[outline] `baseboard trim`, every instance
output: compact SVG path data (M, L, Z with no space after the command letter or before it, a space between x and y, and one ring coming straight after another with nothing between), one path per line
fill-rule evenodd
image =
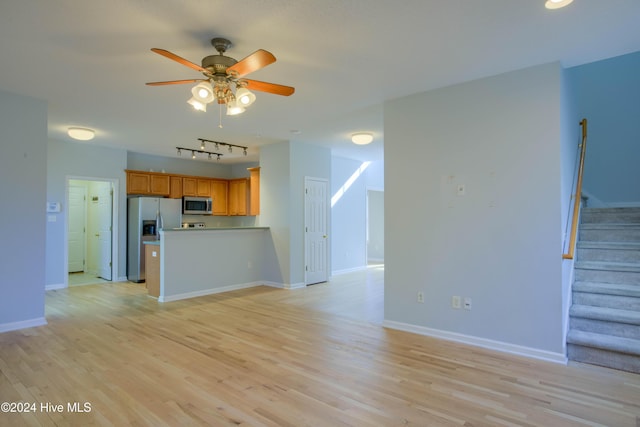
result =
M398 330L460 343L502 352L566 365L568 362L567 355L508 343L472 336L420 326L399 322L384 320L383 327Z
M40 326L46 325L48 323L44 317L39 317L41 318L37 318L23 321L0 324L0 333Z
M291 290L292 289L296 289L305 288L306 286L307 285L303 282L297 282L299 283L283 284L283 288Z
M45 286L45 291L55 290L67 288L68 286L64 283L60 283L62 284L50 284Z
M158 298L158 302L171 302L186 299L194 298L209 295L226 292L243 289L259 286L263 284L262 282L249 282L251 283L239 284L216 288L206 289L204 290L166 296L161 296Z

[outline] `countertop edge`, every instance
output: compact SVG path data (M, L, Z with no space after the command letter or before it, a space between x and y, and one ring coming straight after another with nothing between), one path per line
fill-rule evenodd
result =
M159 231L164 232L185 232L206 231L226 231L255 230L267 230L271 227L206 227L204 228L184 228L164 229Z

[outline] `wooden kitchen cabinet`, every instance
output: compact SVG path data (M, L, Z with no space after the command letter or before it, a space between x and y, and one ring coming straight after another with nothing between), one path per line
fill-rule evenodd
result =
M190 177L182 177L183 185L182 187L183 191L183 196L211 197L211 180L206 178Z
M250 173L249 192L249 215L255 216L260 214L260 167L256 167L252 168L248 168Z
M211 181L210 179L202 178L198 178L197 181L197 194L195 195L202 197L211 197Z
M212 215L228 215L228 181L220 179L211 179L211 195L213 202Z
M157 174L150 174L150 194L154 195L163 196L168 196L170 192L170 176L161 174L155 175Z
M136 171L126 171L127 175L127 194L147 195L168 196L170 187L169 175L159 173Z
M248 196L249 180L246 178L242 178L238 179L229 180L229 192L228 215L233 216L240 216L247 215L248 211L247 209L248 205Z
M145 244L145 283L149 295L155 297L159 297L160 293L160 246L153 244Z
M182 179L183 187L182 185L182 190L183 196L197 196L197 178L193 177L183 177Z
M147 173L139 172L133 172L127 171L127 194L148 194L150 186L149 183L149 176Z
M179 176L171 176L170 179L170 185L169 198L182 198L183 194L183 178Z

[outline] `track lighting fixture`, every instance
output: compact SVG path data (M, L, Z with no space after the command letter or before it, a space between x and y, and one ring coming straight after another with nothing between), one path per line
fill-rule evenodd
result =
M208 155L208 159L212 159L212 156L217 156L217 160L219 161L221 156L223 155L222 153L218 153L206 151L204 150L194 149L182 147L176 147L178 155L180 156L182 150L190 151L192 153L191 156L192 160L197 158L197 153L206 154Z
M220 146L226 146L229 153L233 153L233 148L241 149L244 156L248 156L248 147L244 146L217 141L207 140L208 139L197 138L200 143L199 149L180 147L176 147L178 156L180 156L182 150L186 150L191 152L192 159L196 159L198 153L205 154L207 155L210 161L213 157L213 156L217 156L217 160L220 161L222 153L206 151L206 143L214 144L216 151L220 150Z

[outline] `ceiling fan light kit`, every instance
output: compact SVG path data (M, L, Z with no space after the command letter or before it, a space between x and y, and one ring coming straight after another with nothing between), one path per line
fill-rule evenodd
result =
M265 92L283 96L290 96L295 92L295 88L267 82L245 79L244 76L269 65L276 61L275 56L268 51L260 49L239 61L224 55L225 51L232 45L229 40L222 38L214 38L210 42L219 53L215 55L210 55L202 59L201 66L163 49L151 48L152 51L202 73L205 78L154 82L146 83L150 86L172 85L176 84L197 83L191 90L192 96L187 102L199 111L206 111L206 105L215 101L222 107L222 103L227 105L227 115L236 115L244 112L246 108L255 102L256 97L252 90Z
M573 0L546 0L545 5L546 9L558 9L566 6L573 2Z

